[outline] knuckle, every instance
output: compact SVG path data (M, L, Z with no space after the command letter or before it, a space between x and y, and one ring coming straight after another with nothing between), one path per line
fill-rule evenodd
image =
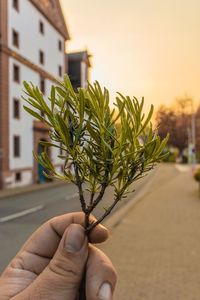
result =
M25 268L25 264L24 260L23 255L19 255L21 254L18 255L11 261L10 266L12 269L19 269L24 270Z

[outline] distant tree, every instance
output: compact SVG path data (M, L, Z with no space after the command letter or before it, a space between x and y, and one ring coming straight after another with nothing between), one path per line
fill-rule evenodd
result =
M161 137L165 136L167 132L170 134L169 145L179 148L180 154L188 145L188 131L191 126L191 110L193 103L193 99L187 96L181 98L177 98L174 102L172 106L168 107L164 105L160 106L157 112L156 117L156 124L158 128L158 132Z
M162 105L158 110L156 116L156 123L158 130L159 133L161 137L166 136L167 133L170 133L169 144L171 145L175 145L176 133L176 124L177 120L176 119L176 115L174 111L170 108L169 108L164 105Z
M191 112L193 109L194 104L193 104L194 102L192 98L186 94L184 97L176 98L172 106L174 110L175 110L177 114L182 115L187 115L191 114Z

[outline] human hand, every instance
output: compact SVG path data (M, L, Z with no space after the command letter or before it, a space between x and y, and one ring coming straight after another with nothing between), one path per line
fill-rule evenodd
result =
M78 293L80 284L85 270L86 270L86 300L111 300L116 282L116 273L112 264L105 254L94 246L89 244L83 228L84 220L84 213L71 213L53 218L41 226L27 241L5 270L0 277L0 300L24 300L28 299L45 300L73 300L78 299ZM107 230L99 224L90 234L89 238L91 243L100 243L106 240L108 236Z

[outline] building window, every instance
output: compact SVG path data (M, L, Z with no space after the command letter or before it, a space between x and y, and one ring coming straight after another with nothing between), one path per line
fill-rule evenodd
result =
M58 47L59 51L62 51L62 41L60 40L58 40Z
M18 12L19 10L19 0L13 0L13 8L17 10Z
M42 34L44 34L44 23L41 21L39 21L39 32Z
M15 182L20 182L22 178L21 176L21 172L17 172L16 174L15 172Z
M39 60L40 64L44 64L44 52L41 50L39 50Z
M12 43L15 47L19 48L19 33L13 29L12 32Z
M20 82L20 70L19 66L14 64L13 67L13 80L18 83Z
M20 157L20 136L14 136L14 142L13 140L14 146L14 150L13 148L14 152L13 150L14 157Z
M62 75L62 66L59 65L58 68L58 73L61 78Z
M15 119L19 119L20 117L20 103L18 99L14 98L13 101L13 116Z
M40 89L43 94L45 94L45 79L42 77L40 77Z

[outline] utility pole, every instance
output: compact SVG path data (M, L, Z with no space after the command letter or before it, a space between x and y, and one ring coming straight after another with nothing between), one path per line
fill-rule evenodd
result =
M191 118L190 123L187 129L188 135L188 163L191 164L196 164L196 137L195 114L194 109L193 102L192 98L191 98L186 95L186 98L191 110Z
M196 113L192 112L191 119L191 134L193 147L192 151L193 149L192 163L195 164L196 164L196 135L195 120L195 114Z

